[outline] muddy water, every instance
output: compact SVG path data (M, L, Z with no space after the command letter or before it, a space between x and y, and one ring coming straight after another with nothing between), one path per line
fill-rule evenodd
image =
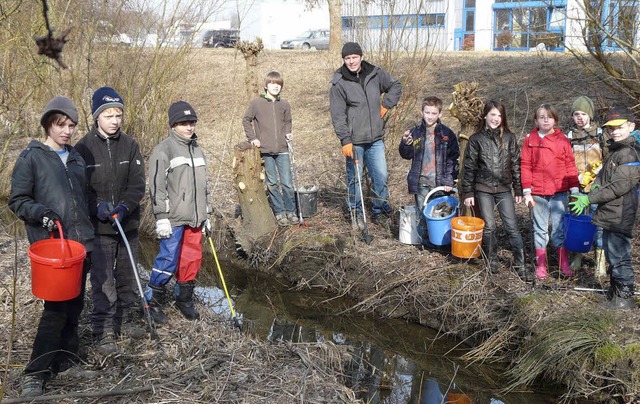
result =
M335 298L319 291L294 291L280 280L220 262L237 316L242 319L243 331L258 338L275 342L283 340L295 342L332 342L348 352L351 360L343 364L346 384L356 392L360 398L370 403L415 403L434 404L446 401L460 403L544 403L555 402L562 392L549 390L545 391L541 388L505 394L499 392L507 384L501 377L504 367L483 365L470 365L458 358L465 352L459 341L446 337L431 329L397 320L379 320L348 311L354 302ZM210 253L205 253L196 293L214 311L231 318L229 306L218 278L215 263ZM144 242L139 259L146 269L150 267L157 248L155 242Z

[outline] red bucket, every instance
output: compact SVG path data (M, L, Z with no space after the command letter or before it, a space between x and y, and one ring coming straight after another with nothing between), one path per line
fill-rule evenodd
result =
M55 239L51 232L51 238L33 243L28 250L28 255L31 260L32 278L32 294L41 299L51 301L64 301L73 299L80 294L83 269L83 262L87 252L81 243L71 240L64 239L60 223L57 224L60 234L60 239Z

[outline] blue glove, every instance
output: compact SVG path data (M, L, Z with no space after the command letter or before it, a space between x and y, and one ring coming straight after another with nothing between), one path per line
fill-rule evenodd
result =
M590 203L587 195L579 194L575 194L570 197L575 198L575 200L569 203L569 205L573 214L578 215L582 214L589 205L590 207Z
M113 208L113 206L108 202L103 202L105 201L98 203L97 210L97 217L100 221L105 222L110 219L110 212Z
M56 222L61 222L62 220L58 214L52 210L48 209L41 216L42 225L48 232L52 232L56 230L57 226Z
M127 206L121 203L117 205L114 209L109 212L109 220L111 220L114 224L115 222L115 217L117 216L119 222L122 223L127 215L128 215L128 210Z

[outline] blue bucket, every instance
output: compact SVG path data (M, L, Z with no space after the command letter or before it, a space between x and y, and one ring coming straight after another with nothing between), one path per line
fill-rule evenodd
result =
M459 204L458 199L452 196L442 196L429 201L423 209L423 215L425 216L427 224L428 236L430 243L437 246L447 245L451 244L451 219L456 215ZM452 213L445 217L431 217L429 214L435 206L442 202L445 202L450 206L454 208Z
M573 252L584 253L590 251L594 242L597 229L595 225L591 223L592 217L591 215L581 215L575 216L565 212L564 219L564 230L565 238L564 247Z

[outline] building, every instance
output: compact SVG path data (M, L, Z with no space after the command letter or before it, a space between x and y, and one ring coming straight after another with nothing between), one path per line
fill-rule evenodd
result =
M638 26L637 22L638 0L400 0L365 2L357 0L342 0L342 11L343 35L346 40L360 41L369 48L391 47L396 49L411 48L415 46L432 48L438 50L490 50L499 51L539 49L562 51L568 49L584 49L584 37L590 33L585 27L585 3L593 7L590 11L596 14L602 28L616 36L628 39L637 37ZM617 43L601 31L598 36L607 50L619 50Z
M638 28L637 15L639 0L384 0L341 0L343 36L344 40L358 41L368 49L383 49L410 50L423 48L439 50L518 51L543 48L554 51L564 51L568 49L584 49L584 35L589 35L589 30L585 28L585 2L595 8L603 28L615 35L635 39ZM252 40L259 36L267 49L278 49L281 42L307 30L329 28L329 17L326 1L322 0L310 10L305 0L258 0L252 3L241 23L241 39ZM619 50L615 41L600 32L597 36L606 50Z

